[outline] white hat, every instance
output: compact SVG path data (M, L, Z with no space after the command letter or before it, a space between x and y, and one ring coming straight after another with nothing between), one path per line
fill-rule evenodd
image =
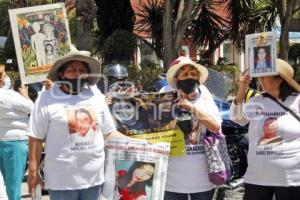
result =
M58 70L65 64L71 61L80 61L85 63L88 64L90 73L93 76L88 76L88 85L92 85L96 84L100 77L101 66L100 62L96 59L90 56L92 54L88 51L80 51L76 49L77 48L71 46L71 51L67 54L59 59L54 63L52 68L49 72L47 78L53 81L58 81L59 79Z
M177 84L175 76L176 76L179 69L184 66L189 65L193 66L194 67L198 70L200 74L199 79L200 84L203 84L206 80L208 76L208 70L203 66L193 61L188 57L182 56L179 57L171 63L167 72L166 77L168 82L172 87L177 88Z
M294 71L291 65L289 64L285 61L281 59L277 59L276 61L278 74L279 75L293 88L299 93L300 93L300 85L293 79L294 75Z

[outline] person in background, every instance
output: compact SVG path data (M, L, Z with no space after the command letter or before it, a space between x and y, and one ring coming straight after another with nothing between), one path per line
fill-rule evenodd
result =
M0 73L4 74L3 75L3 84L2 88L5 89L11 89L11 82L10 77L6 74L5 69L5 65L1 64L0 65Z
M21 200L21 186L25 171L25 166L27 161L28 147L28 127L29 115L31 110L33 106L33 102L29 99L27 87L22 85L18 88L18 92L11 90L3 89L4 83L4 73L0 72L0 143L0 170L2 174L6 188L6 192L9 200Z
M300 195L300 161L299 157L300 153L300 121L299 114L300 110L299 106L300 100L300 87L297 82L293 79L294 74L294 70L288 63L280 59L276 60L278 75L258 77L259 83L263 91L261 95L252 97L249 102L245 103L244 100L245 94L248 89L250 81L250 76L246 70L240 77L239 89L230 109L230 116L231 120L243 126L249 123L249 140L248 167L245 176L245 189L244 200L272 200L274 194L277 200L298 200Z
M181 124L186 140L186 155L181 157L175 157L169 158L165 194L164 200L187 200L190 195L190 200L208 200L212 199L214 192L214 185L209 181L207 161L203 149L204 148L203 144L202 135L208 130L212 132L218 132L221 128L221 117L219 113L218 108L214 102L212 96L208 90L203 84L206 80L208 76L208 70L204 67L194 62L188 57L181 56L171 63L166 75L169 85L159 90L162 92L170 91L176 89L178 90L179 100L177 104L178 110L187 112L191 114L191 118L183 123ZM186 125L185 129L182 125Z
M43 142L45 142L45 164L44 168L45 182L45 187L49 190L50 200L98 200L102 185L104 181L104 141L112 137L127 137L117 132L104 97L100 92L96 93L92 91L91 86L96 84L100 76L100 65L99 61L91 57L89 52L83 51L79 51L73 48L70 53L57 60L50 71L47 77L55 83L50 89L42 92L36 101L30 119L29 156L28 185L29 191L32 197L34 196L36 185L43 184L39 176L38 172L42 149ZM69 139L70 131L68 125L69 121L75 118L73 111L79 108L85 108L91 111L95 114L95 122L100 126L92 139L85 141L83 136L81 141L73 141Z

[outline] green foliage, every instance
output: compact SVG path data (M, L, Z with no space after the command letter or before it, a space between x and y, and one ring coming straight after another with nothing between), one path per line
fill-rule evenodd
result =
M68 11L68 23L70 32L71 42L73 44L77 43L76 42L75 40L76 36L76 9L72 9L69 13Z
M104 53L108 55L112 61L113 60L116 59L120 61L128 60L128 58L132 57L133 54L136 47L136 42L137 44L136 37L131 32L124 30L116 30L112 35L108 37L106 41L104 43L103 49Z
M6 71L6 73L9 77L11 81L12 85L15 81L15 80L20 79L20 76L19 71Z
M5 0L1 0L0 3L0 28L1 26L0 31L0 36L7 36L10 29L10 25L8 13L8 9L9 1Z
M0 64L7 62L6 61L3 54L4 54L4 49L0 48Z
M295 73L294 77L296 81L300 84L300 64L296 66L295 66L294 70L295 68Z
M300 44L295 44L291 46L289 50L289 56L288 56L290 60L293 60L296 64L298 59L300 60Z
M153 84L157 79L159 74L163 71L163 68L161 66L154 63L148 60L143 60L141 63L141 69L138 68L140 67L133 65L131 65L128 67L128 71L129 75L128 80L133 82L143 90L146 91L151 91Z

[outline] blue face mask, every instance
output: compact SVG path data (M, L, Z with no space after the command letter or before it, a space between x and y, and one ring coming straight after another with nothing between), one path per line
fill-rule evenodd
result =
M10 89L11 85L11 81L9 77L6 77L4 80L4 84L2 88L5 89Z

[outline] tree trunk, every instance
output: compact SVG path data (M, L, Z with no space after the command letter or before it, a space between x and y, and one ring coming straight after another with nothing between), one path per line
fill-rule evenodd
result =
M192 0L187 0L189 1L182 0L177 4L179 8L174 8L176 1L172 0L165 0L165 6L163 18L163 54L163 58L164 70L166 71L169 65L178 55L178 51L181 46L181 43L184 37L187 28L192 18L193 13L193 9L198 11L199 9L194 9L195 2ZM208 0L202 0L200 3L198 2L197 8L201 8ZM172 20L174 10L178 10L176 18Z
M76 8L76 45L79 50L84 50L91 51L92 49L92 24L94 12L93 11L94 3L93 5L93 0L76 0L75 6Z
M278 1L281 2L277 4L280 18L281 26L281 32L279 44L279 55L278 57L287 61L288 61L289 41L289 28L290 26L293 13L293 9L295 5L295 0L294 0L287 1L285 9L283 1Z
M11 9L24 7L27 6L26 0L11 0L10 7Z
M167 0L165 2L165 6L163 18L163 57L164 59L163 60L164 70L167 71L168 66L174 56L172 52L173 45L172 22L172 13L175 1Z

